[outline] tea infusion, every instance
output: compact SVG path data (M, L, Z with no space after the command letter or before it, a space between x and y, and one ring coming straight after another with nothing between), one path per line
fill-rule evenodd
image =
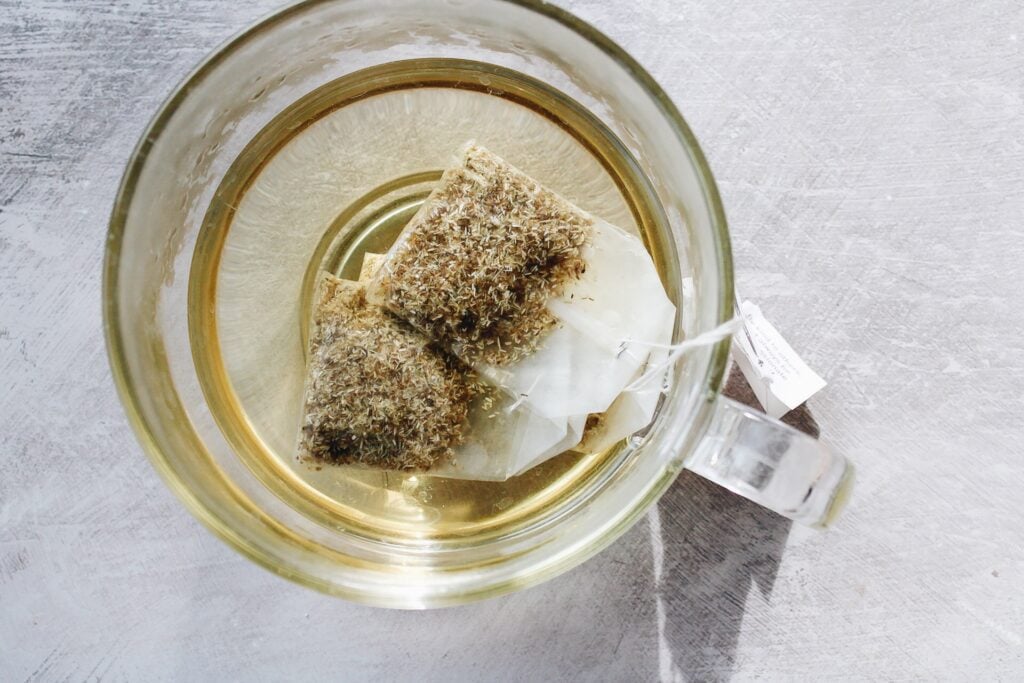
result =
M623 296L607 307L593 293L620 291L637 278L648 287L626 312L653 310L646 341L669 340L672 314L655 269L669 259L665 246L654 238L663 219L653 194L617 139L584 109L558 91L513 71L461 60L419 60L382 66L335 81L289 107L255 138L228 173L208 214L190 275L190 334L201 380L219 426L245 463L289 504L319 521L374 535L438 538L512 528L539 508L586 486L618 449L593 437L598 419L618 398L593 411L593 385L624 359L634 367L616 395L647 365L656 346L624 343L644 340L626 320L612 320L601 308L623 315ZM341 385L369 393L375 413L325 399ZM368 358L316 386L313 377L340 357L358 359ZM359 283L365 254L386 254ZM512 191L503 201L484 201L497 186ZM396 380L417 398L383 389ZM302 415L302 459L295 457ZM507 229L482 230L505 217ZM312 401L302 401L307 374ZM631 396L644 410L651 397ZM479 143L459 158L467 139ZM491 457L502 448L516 457ZM475 196L477 209L461 200Z

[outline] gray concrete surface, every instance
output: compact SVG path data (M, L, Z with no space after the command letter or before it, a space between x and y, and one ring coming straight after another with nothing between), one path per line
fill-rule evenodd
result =
M132 437L110 381L101 335L99 277L107 216L126 157L158 104L203 54L278 3L217 0L0 0L0 680L716 680L878 679L1019 680L1024 677L1024 461L1024 296L1020 293L1024 259L1024 4L1010 0L979 2L755 1L626 3L576 0L562 3L618 40L666 86L700 137L720 181L732 223L739 283L831 384L811 402L826 441L858 463L860 479L854 500L839 525L826 534L799 528L689 476L683 476L650 517L604 554L559 579L518 595L436 613L399 613L354 606L302 589L253 566L204 530L165 489Z

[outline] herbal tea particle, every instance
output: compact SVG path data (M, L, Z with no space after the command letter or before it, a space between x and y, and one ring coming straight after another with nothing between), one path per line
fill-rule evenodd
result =
M580 441L582 421L563 419L549 419L538 415L526 405L498 388L481 382L476 374L466 366L461 366L472 394L463 441L455 449L453 457L442 460L428 470L430 474L451 478L502 481L519 474L534 465L570 449ZM381 254L364 254L360 277L361 282L371 279L384 258Z
M324 274L319 285L311 322L310 349L299 449L299 459L334 464L360 464L392 470L422 471L451 459L457 446L463 443L472 392L460 363L437 350L419 333L366 300L364 286Z
M437 350L426 337L365 299L363 285L324 274L320 282L312 320L304 412L299 447L300 460L316 464L350 464L386 470L418 471L451 478L504 481L532 465L569 449L579 441L579 430L572 431L567 421L542 418L497 388L483 384L472 370L454 358ZM369 277L383 258L369 253L364 258L361 281Z
M392 249L372 289L385 307L449 349L454 347L466 361L505 365L534 350L538 338L553 328L557 322L546 306L548 299L557 295L586 269L581 253L594 220L481 147L468 146L459 165L446 171L440 182Z
M525 404L538 415L553 420L585 420L587 415L606 411L646 364L653 348L669 343L676 309L667 297L650 256L638 238L585 212L479 146L468 145L455 167L446 170L439 184L389 252L369 290L369 295L462 358L485 379Z

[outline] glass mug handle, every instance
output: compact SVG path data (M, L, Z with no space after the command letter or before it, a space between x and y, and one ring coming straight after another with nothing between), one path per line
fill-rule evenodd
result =
M854 478L854 469L843 456L834 453L816 439L731 399L719 395L708 431L697 450L685 465L688 469L730 490L793 520L816 527L826 527L835 519L845 503Z

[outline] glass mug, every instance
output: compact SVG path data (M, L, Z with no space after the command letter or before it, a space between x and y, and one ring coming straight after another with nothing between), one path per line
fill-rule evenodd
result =
M656 207L659 219L648 238L669 294L678 302L677 340L710 330L733 317L733 274L724 212L707 163L679 112L644 70L608 38L565 11L535 0L309 0L284 9L224 45L179 86L155 118L133 154L114 207L104 267L105 326L113 374L132 426L159 472L192 513L237 550L282 576L331 594L381 606L420 608L457 604L526 587L573 567L612 542L646 512L684 467L798 522L823 526L836 515L850 486L853 468L814 439L719 395L728 360L728 340L687 353L650 427L605 454L560 458L506 484L446 483L424 476L376 473L344 476L331 469L308 475L251 454L274 439L261 417L280 393L291 401L284 412L295 412L295 388L274 378L274 354L295 356L300 345L292 320L281 348L260 341L274 336L276 316L293 317L298 289L256 278L244 286L264 289L258 304L222 317L220 340L202 324L223 309L228 285L204 298L202 276L225 279L225 217L238 208L225 190L233 173L250 159L253 173L261 173L261 139L297 101L327 117L340 115L318 94L338 83L355 88L364 101L384 101L396 65L415 64L428 86L432 66L454 58L474 65L478 89L512 94L520 81L501 81L512 72L574 107L564 110L603 134L620 153L607 164L643 180L646 207ZM370 169L330 188L340 196L378 170L362 205L325 207L348 218L377 210L388 193L422 197L438 168L421 166L416 145L401 146L406 135L365 127L350 145L396 143L405 181L378 182L395 169ZM320 268L323 245L303 242L305 216L288 209L296 223L271 234L273 263L311 263ZM211 380L209 357L249 354L262 393L248 396L229 366L219 381ZM258 332L232 351L225 329L232 315ZM489 117L477 116L466 125L486 137ZM239 410L238 422L225 422L223 398ZM405 93L406 112L415 118L417 93ZM473 497L495 500L483 514ZM587 161L581 156L569 171L584 173ZM387 210L406 219L411 205ZM328 230L313 217L309 234ZM438 129L421 146L444 136Z

